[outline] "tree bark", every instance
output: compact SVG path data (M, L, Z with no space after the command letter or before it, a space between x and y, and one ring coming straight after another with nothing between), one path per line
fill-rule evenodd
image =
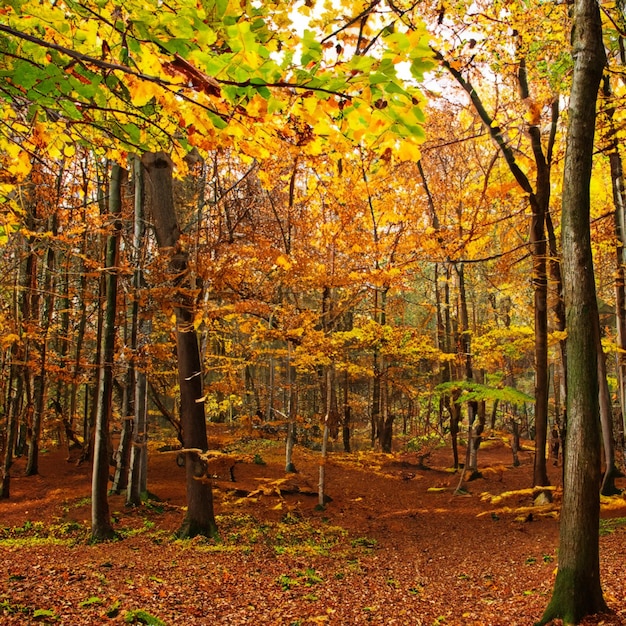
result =
M150 320L140 313L141 290L144 288L142 250L145 232L142 166L140 159L136 157L134 163L135 192L133 238L133 256L134 264L132 317L131 344L134 354L131 366L134 370L133 409L134 413L131 451L128 472L128 483L126 497L127 504L133 506L140 505L147 492L147 421L148 407L147 396L148 388L144 357L145 344L150 332Z
M113 380L113 367L115 355L117 300L117 290L119 267L119 245L121 237L121 221L122 189L126 175L125 170L115 163L112 167L109 194L109 213L113 221L113 230L107 237L105 261L105 301L104 322L102 331L101 360L99 367L99 378L93 454L92 491L92 540L101 541L112 538L115 534L111 523L108 499L109 464L111 453L109 446L109 427L112 408Z
M573 26L572 39L574 62L564 172L562 226L563 278L568 334L568 396L567 401L568 423L565 457L564 488L560 531L559 566L551 600L540 622L545 624L560 617L566 624L579 623L584 616L606 610L600 582L599 555L599 513L600 445L597 364L597 346L593 330L599 325L590 236L590 184L594 143L596 98L605 62L600 12L597 0L575 0L573 8Z
M178 533L179 537L217 536L217 529L213 507L212 487L210 479L206 474L206 466L200 455L208 449L208 443L203 396L203 380L198 341L194 325L193 297L184 289L188 266L188 256L178 243L180 233L174 203L172 178L173 164L167 154L147 152L142 157L145 176L145 188L151 210L158 245L161 251L171 254L171 268L176 286L181 288L175 302L176 336L178 363L178 376L180 391L180 408L183 444L186 451L185 458L187 505L187 514Z

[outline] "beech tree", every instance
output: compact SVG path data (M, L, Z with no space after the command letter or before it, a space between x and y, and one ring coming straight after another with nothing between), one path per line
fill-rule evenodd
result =
M98 376L96 414L94 433L92 487L92 536L94 540L109 540L114 534L111 522L107 497L109 473L109 463L112 453L109 441L113 391L113 370L115 357L116 321L117 308L119 261L119 249L121 233L121 224L120 219L122 200L122 190L127 173L119 165L113 164L111 174L111 181L109 189L109 214L113 222L111 231L106 242L104 292L103 297L103 326L101 334L100 363L98 363Z
M569 104L569 120L563 186L562 233L564 294L567 316L568 340L568 424L559 548L559 565L552 598L540 622L546 624L557 617L567 624L579 623L585 616L606 610L601 587L599 560L599 517L600 447L596 330L599 324L590 236L590 186L594 140L597 95L606 61L602 35L602 24L597 0L575 0L573 8L572 41L574 68Z

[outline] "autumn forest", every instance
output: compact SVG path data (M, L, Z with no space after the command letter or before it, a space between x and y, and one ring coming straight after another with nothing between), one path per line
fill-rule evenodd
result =
M128 558L122 517L169 532L141 538L147 578L170 590L142 609L128 609L118 588L62 604L60 589L54 609L29 605L31 573L16 573L7 559L1 568L0 615L9 623L216 623L217 613L175 611L169 597L182 581L158 578L158 546L198 575L182 553L197 549L225 577L229 550L241 544L240 576L252 594L249 573L268 559L250 538L261 532L276 551L284 523L302 544L332 542L342 564L359 562L348 574L333 561L334 582L378 574L374 547L416 562L437 544L412 544L404 534L417 517L437 535L436 512L454 510L478 536L538 533L545 569L545 590L502 610L473 590L473 609L408 608L414 600L427 602L430 588L401 569L378 586L413 599L379 598L353 614L331 609L332 583L320 594L297 595L324 583L322 552L284 556L299 563L298 574L273 574L278 597L294 596L295 605L235 618L224 609L221 623L529 624L621 624L626 613L612 566L623 559L623 539L606 557L602 529L626 533L624 464L626 400L626 203L622 159L626 119L626 7L620 2L381 0L360 1L102 0L5 0L0 7L0 542L21 559L61 559L58 519L69 529L74 559L100 559L113 568ZM371 520L394 509L405 522L374 529ZM71 499L89 502L84 527L69 512ZM511 537L510 569L530 548ZM446 542L470 541L451 529ZM502 498L514 499L517 505L498 509ZM225 585L208 595L221 599Z

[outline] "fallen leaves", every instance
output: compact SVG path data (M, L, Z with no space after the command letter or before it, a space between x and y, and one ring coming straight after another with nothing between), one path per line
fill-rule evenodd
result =
M461 499L451 495L458 477L435 467L445 467L449 450L434 451L431 470L411 469L417 480L402 480L400 473L407 470L394 455L328 455L328 489L334 500L323 510L315 510L316 501L297 492L295 486L305 489L317 472L317 454L298 448L295 453L299 474L285 476L282 444L259 442L266 465L254 463L254 450L246 449L245 459L237 465L236 484L226 478L215 493L221 540L172 540L172 531L178 526L184 501L183 470L176 467L173 454L151 454L150 489L166 501L157 506L115 509L122 541L88 546L88 525L81 521L89 487L89 472L55 478L58 466L43 456L42 479L14 478L15 500L3 503L0 533L0 621L8 626L20 625L36 618L42 623L70 623L77 626L140 619L149 615L170 626L194 624L363 624L433 626L526 626L537 620L548 602L557 561L558 527L550 513L530 506L532 495L519 488L527 484L532 464L491 473L468 484L471 493ZM626 583L622 574L626 529L624 500L616 497L605 503L612 518L604 521L601 542L603 584L607 601L616 614L587 620L584 626L616 626L626 621ZM511 452L493 445L483 456L483 466L497 467ZM521 511L533 511L533 523L516 523ZM233 488L245 493L253 497L232 495ZM61 487L73 489L70 499Z

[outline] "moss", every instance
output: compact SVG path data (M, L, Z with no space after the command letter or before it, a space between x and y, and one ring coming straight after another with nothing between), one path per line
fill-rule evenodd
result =
M583 577L573 569L559 569L556 578L552 598L541 619L535 626L544 626L555 619L561 619L565 626L578 624L585 616L608 611L598 584L598 591L594 593L593 587L583 574Z

